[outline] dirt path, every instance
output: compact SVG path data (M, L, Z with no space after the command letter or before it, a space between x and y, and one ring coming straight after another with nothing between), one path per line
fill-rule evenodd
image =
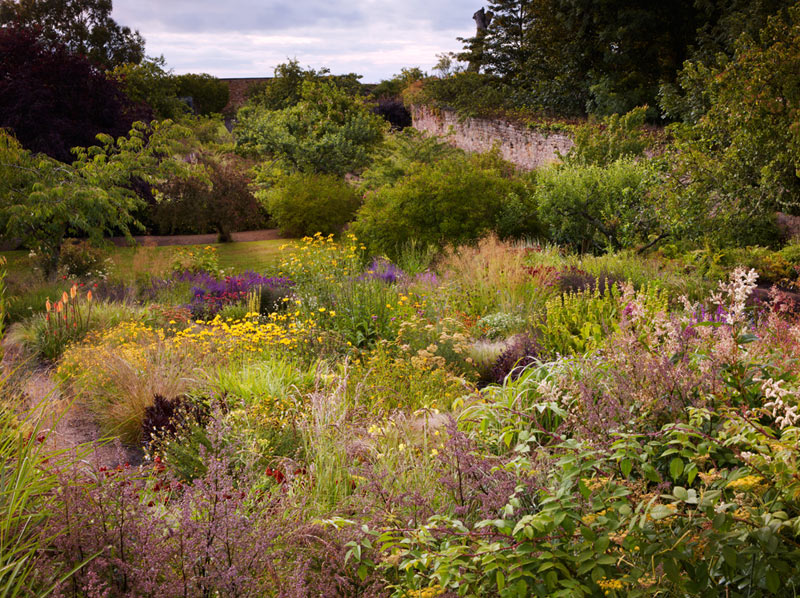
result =
M143 236L133 236L134 240L139 244L143 246L156 246L189 245L211 244L217 242L217 234L204 234L202 235L182 235L160 236L151 235ZM277 229L265 229L261 230L236 232L232 233L233 242L247 242L252 241L275 240L282 238ZM115 237L110 240L116 245L122 247L130 246L126 238L122 237Z
M63 397L49 370L41 369L30 374L22 386L26 408L39 419L42 432L48 432L48 442L54 450L73 450L99 465L112 468L125 463L135 465L141 463L143 454L140 448L127 446L112 442L101 440L101 430L85 407L74 401L69 401Z

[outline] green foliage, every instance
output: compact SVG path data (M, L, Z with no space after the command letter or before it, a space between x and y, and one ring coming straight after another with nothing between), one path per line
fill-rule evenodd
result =
M622 158L632 158L641 156L651 142L643 129L647 113L647 106L636 108L621 116L616 114L603 118L601 126L587 124L576 128L573 137L574 144L565 157L565 161L570 164L606 166L615 161Z
M302 69L297 59L292 59L285 63L280 64L274 68L274 75L272 79L249 90L247 105L268 110L281 110L294 106L303 100L303 86L305 82L318 83L327 82L338 88L347 95L354 96L360 95L361 91L360 76L354 73L343 75L330 75L330 70L324 67L318 71L312 68Z
M420 84L407 88L404 94L405 103L427 103L432 102L441 107L455 110L464 117L480 116L501 109L510 107L508 100L511 90L509 86L496 77L472 72L460 72L448 77L440 79L425 79L424 85Z
M656 215L648 194L653 184L653 174L650 165L622 159L603 167L594 165L563 165L550 167L538 175L536 193L541 221L549 228L549 237L557 242L568 244L582 252L594 252L632 247L638 243L647 240L649 233L656 231Z
M84 279L93 277L99 279L107 277L108 253L102 249L94 246L89 242L76 239L71 239L64 242L61 247L59 257L59 270L65 278L74 279Z
M315 174L306 174L299 172L283 177L269 190L256 193L282 234L292 237L309 236L319 232L324 234L339 233L347 222L352 219L360 203L359 193L350 185L335 175Z
M204 74L189 73L189 74L175 76L176 92L179 98L191 97L195 113L204 116L222 112L229 100L229 89L228 84L209 74Z
M304 81L302 85L299 102L283 110L272 110L259 106L245 106L239 112L236 130L237 144L241 151L262 156L271 156L288 169L311 173L342 175L363 168L368 164L370 151L382 141L385 126L381 118L373 114L361 99L352 97L333 83Z
M0 337L2 336L7 318L7 308L6 285L5 281L7 273L7 261L4 256L0 256Z
M383 80L372 89L371 94L373 98L392 97L399 97L408 86L415 82L426 78L426 74L418 67L402 68L400 73L387 80Z
M800 159L800 89L797 85L796 73L800 67L800 6L790 10L788 19L773 18L762 32L759 42L743 38L737 44L735 57L722 70L708 70L706 82L710 107L694 126L675 126L675 150L672 156L674 173L664 194L667 211L682 235L691 238L706 237L718 244L771 244L777 237L772 217L776 210L796 212L800 209L800 179L796 170Z
M420 243L442 246L449 243L456 244L474 241L494 229L506 201L511 194L524 195L526 191L524 183L510 176L509 166L495 154L467 156L455 155L443 158L433 163L412 163L406 176L398 180L394 186L381 188L367 195L354 225L354 231L375 251L395 256L408 238L415 238ZM525 233L536 235L538 222L531 222Z
M132 214L143 204L131 187L134 176L150 185L163 181L169 173L189 176L191 167L176 157L188 149L180 142L190 136L187 129L167 121L150 126L137 122L128 136L116 140L106 135L97 136L101 145L76 149L76 163L68 166L41 155L34 155L20 147L16 140L0 131L0 232L5 238L18 240L37 254L46 275L56 270L62 242L67 236L85 236L97 244L101 244L105 235L121 232L129 236L131 228L141 226Z
M384 144L377 148L373 156L373 161L369 168L363 172L361 179L363 187L369 190L374 190L394 184L408 174L413 166L423 164L431 164L441 159L462 154L459 150L438 137L425 135L413 128L407 128L402 131L388 135Z
M95 63L109 68L126 63L139 63L144 57L145 41L138 31L133 31L128 27L121 27L111 18L112 8L112 0L1 0L0 5L0 25L17 23L29 28L40 30L42 35L51 42L64 43L73 53L85 55Z
M132 101L145 104L151 108L156 118L161 119L176 119L188 112L188 107L178 98L179 82L166 67L166 62L163 56L156 58L147 58L139 63L127 63L116 66L108 75L118 82L120 87Z
M192 273L207 272L213 275L219 275L221 272L218 254L216 248L211 246L203 247L182 247L177 249L171 257L170 270L175 273L191 272Z
M48 450L45 444L49 434L34 422L19 420L10 406L6 402L9 397L4 396L0 406L0 593L4 598L43 597L49 595L53 590L34 582L38 554L57 537L48 534L43 529L54 508L58 508L58 504L53 500L58 482L57 466L64 463L63 457ZM5 395L8 391L3 380L0 384ZM65 580L72 572L60 572ZM83 555L82 560L89 559L94 555Z

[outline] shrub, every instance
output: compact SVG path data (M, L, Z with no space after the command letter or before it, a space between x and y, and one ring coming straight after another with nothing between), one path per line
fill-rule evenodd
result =
M373 251L396 257L404 243L412 237L421 243L441 246L473 242L492 230L509 194L525 192L523 183L509 176L508 166L495 155L487 156L476 155L468 157L455 156L446 158L432 164L412 164L408 175L398 181L394 186L381 188L367 196L354 225L354 232L368 244Z
M61 274L70 279L75 278L82 279L89 278L102 279L107 277L108 256L106 252L87 241L73 239L64 241L61 247L59 257L59 269Z
M187 97L191 98L195 114L208 115L215 113L221 113L229 101L229 88L228 84L209 74L189 73L175 77L177 95L181 98Z
M373 161L369 168L362 173L362 184L366 189L375 190L385 186L391 186L408 174L413 165L429 164L445 158L463 154L462 152L438 137L425 135L413 128L407 128L402 131L389 135L385 141L373 154Z
M695 239L707 239L717 244L738 246L754 244L773 245L779 239L773 218L776 210L794 213L800 208L800 179L797 175L800 141L797 128L800 100L795 74L800 66L800 7L796 5L771 17L757 39L745 34L735 43L735 55L720 68L688 65L687 69L696 71L700 89L709 109L692 125L676 126L673 131L676 137L671 160L674 176L669 177L663 200L678 231Z
M536 193L541 220L549 230L549 237L558 242L568 244L582 252L595 252L620 249L633 246L648 239L649 234L656 231L656 218L654 207L648 199L648 193L653 183L651 172L647 165L619 159L606 167L594 166L555 166L544 171L538 176Z
M188 273L193 274L201 274L216 275L220 273L219 261L217 249L211 245L202 247L191 246L177 249L172 256L170 267L173 273L178 274Z
M649 145L651 141L643 129L647 115L648 106L642 106L634 109L623 115L614 114L603 119L601 125L589 124L576 128L573 138L574 144L565 157L565 161L570 164L606 166L622 158L632 158L641 156Z
M518 378L527 367L538 362L542 351L541 345L533 338L525 334L521 334L513 337L491 368L491 381L501 385L509 376L512 380Z
M312 235L319 232L323 234L338 233L351 220L359 205L359 196L356 190L343 180L333 175L308 174L296 173L282 179L272 188L265 192L256 192L283 235L296 237Z

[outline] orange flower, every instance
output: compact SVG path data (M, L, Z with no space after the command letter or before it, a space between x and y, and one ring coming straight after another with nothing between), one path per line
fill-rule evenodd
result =
M63 305L61 301L60 301L55 304L56 312L60 313L62 311Z
M93 295L91 290L90 289L87 293L87 301L90 302L92 301Z
M62 303L67 304L69 300L69 297L66 291L62 293Z
M73 285L70 290L70 298L74 299L76 297L77 293L77 284L73 284Z
M52 306L50 301L49 298L47 298L45 306L46 306L46 311L49 312L51 311Z

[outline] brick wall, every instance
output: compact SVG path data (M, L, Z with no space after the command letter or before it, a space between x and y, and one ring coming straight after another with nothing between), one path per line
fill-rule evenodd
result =
M247 99L247 94L251 86L269 81L272 77L264 77L260 78L222 78L221 81L228 83L230 97L229 101L224 110L227 114L228 111L234 112L244 104Z
M412 108L413 126L417 129L437 136L448 137L450 143L468 152L482 152L490 150L497 144L503 158L526 170L535 169L558 160L557 153L565 154L573 145L572 139L566 133L546 133L514 123L476 118L471 118L461 121L454 112L433 109L422 106Z

